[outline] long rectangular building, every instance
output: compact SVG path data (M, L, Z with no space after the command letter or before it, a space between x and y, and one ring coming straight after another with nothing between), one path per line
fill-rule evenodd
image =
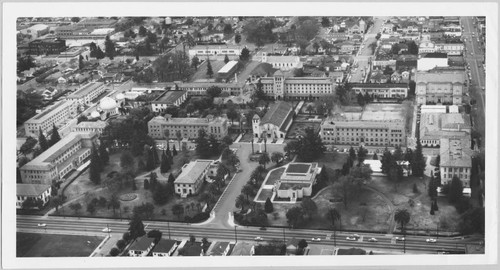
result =
M466 84L466 78L465 71L461 70L448 70L435 69L427 72L417 72L416 77L416 88L417 104L427 104L462 105L462 96L465 92Z
M20 170L23 183L52 185L52 181L62 179L67 173L81 165L90 154L94 143L97 143L97 134L85 132L72 132L38 156L23 166Z
M182 167L182 171L181 173L174 182L175 193L179 194L181 197L185 197L188 195L193 195L198 193L203 183L208 172L209 168L213 161L214 160L195 160L197 161L192 161Z
M421 113L420 134L420 141L423 147L439 147L442 138L453 138L455 137L470 138L471 130L471 123L470 118L468 115L456 113Z
M89 105L91 102L93 100L103 93L106 89L104 83L100 82L91 82L87 84L78 89L66 98L68 99L66 100L72 100L78 102L78 104L83 105Z
M365 95L366 93L375 97L384 98L405 98L408 96L408 92L409 86L405 83L351 83L352 90L357 94L361 93L361 94Z
M47 135L52 129L53 125L59 126L59 125L72 118L76 117L76 109L74 101L68 100L63 100L48 108L28 120L24 123L26 135L31 136L38 137L40 128Z
M331 117L324 120L321 125L320 136L325 144L348 145L362 145L375 147L382 150L386 147L398 146L406 146L406 112L402 105L398 104L370 104L365 106L364 111L338 113Z
M153 112L159 112L163 111L169 107L172 106L179 106L183 103L184 103L187 98L187 91L165 91L165 92L153 101L151 103Z
M180 131L183 138L190 139L194 139L198 137L198 132L200 129L204 129L208 135L213 135L219 140L228 134L228 122L227 118L208 116L205 118L173 118L168 114L164 116L166 117L158 116L152 119L148 123L148 134L154 139L165 139L165 130L169 131L169 136L173 138Z

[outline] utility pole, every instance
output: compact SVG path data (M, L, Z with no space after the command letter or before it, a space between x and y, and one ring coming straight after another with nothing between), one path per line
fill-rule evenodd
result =
M235 236L235 241L237 244L237 227L235 224L234 228Z
M286 238L285 227L283 227L283 239L285 245L286 243Z
M169 240L171 239L171 234L170 230L169 221L167 221L168 230Z

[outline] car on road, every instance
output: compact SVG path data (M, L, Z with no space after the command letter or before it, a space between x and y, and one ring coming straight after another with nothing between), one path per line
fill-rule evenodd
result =
M437 241L437 240L433 238L430 238L426 239L426 242L429 243L436 243Z
M312 241L315 242L320 242L321 240L321 238L312 238Z
M40 227L45 227L48 225L44 223L38 223L37 226Z
M348 236L347 235L346 240L353 241L357 241L357 238L356 237Z
M405 241L405 238L403 237L395 237L395 240L398 241Z
M268 229L265 227L260 227L259 231L260 230L265 231Z
M255 237L254 240L257 241L263 241L263 238L259 236L257 237Z
M377 239L372 237L373 238L370 238L366 241L371 242L378 242L378 240Z
M102 232L107 232L108 233L112 231L110 228L107 227L103 229Z

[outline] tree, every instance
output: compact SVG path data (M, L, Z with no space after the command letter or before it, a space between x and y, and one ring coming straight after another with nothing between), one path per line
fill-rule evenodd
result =
M25 156L32 151L34 146L36 145L38 141L32 137L28 136L26 139L26 140L21 146L19 151ZM20 165L21 167L23 166L21 165Z
M235 43L238 44L241 42L241 35L240 34L236 34L234 38L235 39Z
M391 152L386 148L383 154L381 162L381 168L383 173L389 173L390 169L394 162L393 163L393 158Z
M161 173L165 173L169 171L171 167L170 157L164 152L162 155L160 167L160 171Z
M448 194L448 199L450 203L456 203L460 201L462 199L463 195L463 185L461 181L457 175L454 175L451 181L451 182Z
M270 162L269 154L266 152L265 152L261 154L259 158L259 164L264 166L264 168L266 168L266 164Z
M120 250L119 252L118 248L114 247L110 250L109 255L114 257L119 255Z
M83 70L84 66L84 62L83 61L84 59L82 55L80 55L79 58L79 62L78 66L79 70Z
M397 209L395 213L394 218L395 221L400 224L402 230L404 233L406 224L408 224L410 220L410 214L407 209Z
M72 17L71 20L71 22L76 23L77 23L81 20L80 19L79 17Z
M436 182L432 173L431 175L428 186L428 193L429 197L433 200L437 197L437 189Z
M283 153L279 152L273 152L271 155L271 161L275 163L277 164L275 165L279 165L283 159L284 156Z
M125 240L121 239L117 241L116 244L116 245L119 250L123 250L126 246L126 244Z
M304 250L308 245L307 241L305 239L301 239L298 243L297 255L302 255L304 254Z
M80 203L73 203L69 205L69 208L73 210L75 214L75 215L81 210L82 206Z
M207 135L204 129L200 129L198 132L198 136L195 141L197 154L201 156L199 157L205 158L209 157L211 154L211 150L209 140L207 139Z
M139 34L139 36L143 37L147 35L147 30L144 26L140 26L138 34Z
M415 96L416 82L412 80L410 80L409 83L409 91L408 95L411 96Z
M154 242L157 243L161 240L162 236L162 232L156 229L152 230L147 233L147 237L150 238L154 238Z
M308 41L313 39L318 34L319 30L319 26L317 23L316 19L310 18L309 18L304 21L297 27L296 32L299 37L304 39Z
M377 153L374 153L372 160L373 159L374 160L378 160L379 159Z
M134 157L132 155L130 151L126 150L121 155L120 160L120 164L121 168L125 171L130 172L134 171L135 165Z
M212 69L212 66L209 59L207 59L207 68L206 75L211 78L212 78L212 77L214 73Z
M321 23L323 27L329 27L330 25L330 20L326 17L322 17Z
M326 214L326 218L330 223L333 230L335 231L336 226L335 226L337 221L340 221L341 217L340 213L339 212L336 208L330 208Z
M228 56L226 53L224 60L224 61L226 64L230 61Z
M181 148L182 134L180 130L177 130L175 134L176 137L178 141L179 145L179 150L183 149Z
M212 100L217 97L219 97L222 92L222 89L220 87L214 86L210 86L212 87L207 88L206 93Z
M356 160L356 152L352 146L351 146L349 150L349 156L351 160L352 161Z
M417 143L416 148L414 152L413 151L414 155L413 161L415 162L412 165L412 171L413 175L419 177L423 176L425 170L426 162L422 152L422 146L420 142L420 138L417 138Z
M269 197L266 200L264 207L265 212L268 213L272 213L274 210L273 203L271 201Z
M250 58L250 53L249 49L245 47L241 50L240 59L242 61L248 61Z
M358 158L358 166L360 166L366 158L366 157L368 150L364 148L361 145L358 150L357 156Z
M196 56L194 56L191 61L191 66L197 70L198 66L200 62L198 57Z
M182 204L174 204L172 207L172 213L180 220L182 215L184 214L184 208Z
M403 172L401 167L394 162L394 165L391 166L387 175L389 181L394 183L395 190L397 191L397 188L400 182L402 181L403 177Z
M305 135L299 139L297 143L292 143L293 141L287 144L285 151L293 153L297 153L298 157L303 161L311 161L322 156L326 149L318 133L313 130L315 129L309 128L305 128Z
M99 146L99 155L101 163L101 167L103 167L109 163L109 155L107 150L103 142Z
M87 206L87 213L88 211L91 215L95 215L94 214L96 210L96 207L94 203L88 203Z
M163 205L167 203L169 199L169 191L167 185L169 184L164 184L158 183L156 186L155 190L153 192L153 199L155 203L159 205Z
M94 146L92 149L89 170L89 175L90 181L92 181L95 185L100 184L101 180L100 173L102 169L101 166L101 160L99 156L97 151Z
M235 201L235 207L240 208L241 208L241 212L244 212L246 207L249 206L250 202L247 195L246 197L244 194L239 194L241 195L238 195Z
M295 228L301 224L304 220L304 212L302 208L303 207L296 206L288 210L286 214L287 222L292 228Z
M462 218L458 226L460 232L465 235L476 233L484 235L485 231L485 207L474 208L470 209L463 214L462 213Z
M108 35L107 37L106 35L105 44L105 53L107 57L112 61L116 53L115 50L115 46L113 42Z
M357 101L359 105L363 107L365 105L366 101L362 93L360 93L362 92L358 93L356 97L357 97Z
M307 216L309 219L310 221L317 213L318 209L316 204L312 199L308 197L305 197L302 199L301 206L303 210L304 216Z
M119 209L121 204L119 199L117 195L115 194L113 194L110 199L108 203L108 207L111 207L115 216L116 213L116 209Z
M145 230L144 229L144 225L142 221L142 219L140 215L136 213L134 213L132 218L130 222L129 223L129 228L128 230L130 234L130 238L133 239L135 239L142 236L146 234Z
M47 150L49 147L49 145L47 141L45 136L44 135L42 130L40 126L39 133L38 141L42 150L43 151Z
M255 194L254 188L250 185L250 184L246 184L246 185L242 187L241 192L241 193L245 195L247 200L251 199L248 197L256 195Z

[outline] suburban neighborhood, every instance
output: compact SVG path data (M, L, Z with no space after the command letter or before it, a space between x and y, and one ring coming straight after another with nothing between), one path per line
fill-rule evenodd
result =
M215 17L25 17L17 18L16 211L16 257L306 256L444 254L485 254L485 93L485 69L486 19L480 16L401 16L395 17L333 16Z

